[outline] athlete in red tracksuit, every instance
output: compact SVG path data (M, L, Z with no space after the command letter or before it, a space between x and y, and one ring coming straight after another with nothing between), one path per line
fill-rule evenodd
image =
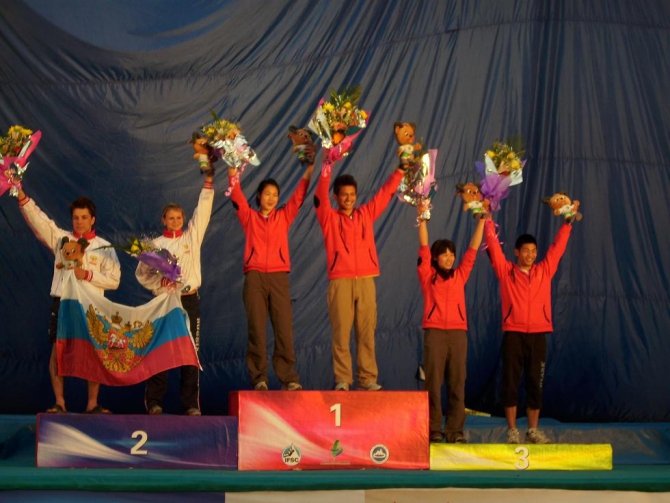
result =
M483 239L484 218L479 221L468 246L458 267L454 267L456 252L454 243L445 239L436 240L429 249L427 223L422 219L419 224L419 243L418 274L424 301L423 321L424 335L424 346L425 390L429 393L430 442L441 442L444 438L441 428L443 416L441 394L442 383L446 380L447 406L445 429L447 443L465 443L464 429L465 419L465 391L467 348L467 319L465 299L465 286L475 262L478 249ZM418 207L419 216L423 213L423 208Z
M277 208L279 189L276 181L269 179L262 181L257 190L256 201L260 210L251 209L238 182L233 188L231 198L246 237L243 269L245 276L243 295L248 324L248 345L246 359L248 370L255 390L268 390L266 342L266 330L268 314L274 331L275 343L272 359L273 367L283 389L292 391L301 389L298 373L294 370L295 361L289 277L290 263L288 236L289 229L304 201L313 169L312 164L307 166L298 186L286 205ZM235 176L235 169L230 168L228 173L231 178Z
M374 337L377 316L376 293L374 278L379 275L379 263L375 241L373 224L386 208L394 195L404 173L401 169L396 169L386 182L370 201L356 208L357 188L355 179L350 175L341 175L335 179L333 190L339 208L332 208L329 197L330 171L326 169L319 178L314 199L317 217L324 237L327 259L327 267L329 280L328 301L329 314L333 337L332 351L336 390L348 390L353 381L350 341L351 328L355 324L357 351L357 379L359 388L374 391L382 388L377 382L378 370L376 362Z
M545 435L538 429L539 415L542 404L542 389L546 359L546 334L553 331L551 304L551 280L556 272L559 262L565 251L572 228L568 223L563 224L543 260L535 264L537 253L537 243L533 236L525 234L518 238L515 245L516 263L506 260L497 237L493 222L488 219L485 229L485 237L492 266L500 284L503 322L503 386L501 399L508 424L508 443L520 443L519 431L516 427L518 389L524 370L526 378L528 432L526 436L526 443L550 443Z

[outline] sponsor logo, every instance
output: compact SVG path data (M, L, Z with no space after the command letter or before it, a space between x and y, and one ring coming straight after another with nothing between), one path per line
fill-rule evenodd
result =
M300 462L301 458L301 453L299 449L292 444L285 448L282 452L282 459L284 463L288 466L295 466Z
M334 458L338 456L343 453L343 449L340 444L339 440L336 440L331 448L331 456Z
M377 464L383 464L388 460L389 456L389 450L385 445L381 444L376 444L378 445L373 446L370 452L370 457L373 462Z

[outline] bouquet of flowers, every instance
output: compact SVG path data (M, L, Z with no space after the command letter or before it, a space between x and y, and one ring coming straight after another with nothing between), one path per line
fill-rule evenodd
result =
M147 237L138 238L137 237L127 239L128 245L109 245L98 249L111 248L119 249L124 251L145 265L171 282L179 282L181 278L181 269L178 263L178 259L166 249L156 247L153 243L151 238Z
M34 150L41 139L41 131L34 132L22 126L16 125L10 127L6 135L0 137L0 195L9 190L10 195L17 197L23 176L29 164L27 160Z
M522 183L522 171L527 161L520 159L526 152L521 148L521 139L508 139L506 143L496 140L484 156L484 162L478 161L474 163L481 178L481 194L489 201L491 210L496 211L500 209L500 202L509 195L509 187Z
M260 161L254 150L250 147L242 133L239 125L224 119L220 119L214 111L210 110L214 120L213 122L200 128L207 138L209 145L218 151L219 157L225 161L229 166L237 169L237 173L231 182L226 194L229 195L233 188L239 180L239 178L248 164L259 165Z
M432 209L431 201L437 189L435 177L435 170L437 151L435 148L430 150L421 152L414 162L408 166L398 188L398 198L402 201L412 205L422 208L422 212L417 218L418 221L425 220L430 220L431 216L430 210Z
M331 90L329 101L321 100L308 126L313 131L320 137L325 151L324 164L329 166L349 154L355 138L368 123L369 113L359 108L358 103L362 89L360 85L356 85L350 88L344 87L339 91Z

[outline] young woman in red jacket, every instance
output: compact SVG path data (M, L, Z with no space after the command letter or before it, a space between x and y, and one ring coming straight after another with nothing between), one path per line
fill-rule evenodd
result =
M280 188L274 179L263 180L256 190L256 202L258 210L251 209L242 191L240 183L235 184L230 196L246 237L243 269L245 277L243 293L248 325L248 342L246 362L254 390L268 390L266 342L266 330L268 315L274 331L275 339L272 363L283 390L295 391L302 389L298 374L294 368L295 362L289 276L290 262L288 239L289 229L303 203L314 167L312 154L312 164L308 164L298 185L286 205L278 207ZM229 168L229 178L235 177L235 168Z
M436 240L429 249L427 223L422 219L419 224L419 244L418 274L424 301L423 327L424 331L424 348L425 390L429 392L430 442L446 441L453 443L467 443L464 435L465 413L465 387L467 354L465 286L475 262L478 249L482 241L485 219L481 218L478 222L468 247L459 265L454 267L456 260L456 249L453 242L445 239ZM441 388L446 379L447 405L445 432L442 432L442 411ZM417 214L422 215L424 209L419 206Z

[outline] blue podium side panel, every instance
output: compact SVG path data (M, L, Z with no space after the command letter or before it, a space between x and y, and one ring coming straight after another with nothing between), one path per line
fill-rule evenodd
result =
M37 467L88 468L159 468L192 469L237 469L237 451L238 445L237 418L218 416L205 416L195 417L183 416L39 414L37 418Z

